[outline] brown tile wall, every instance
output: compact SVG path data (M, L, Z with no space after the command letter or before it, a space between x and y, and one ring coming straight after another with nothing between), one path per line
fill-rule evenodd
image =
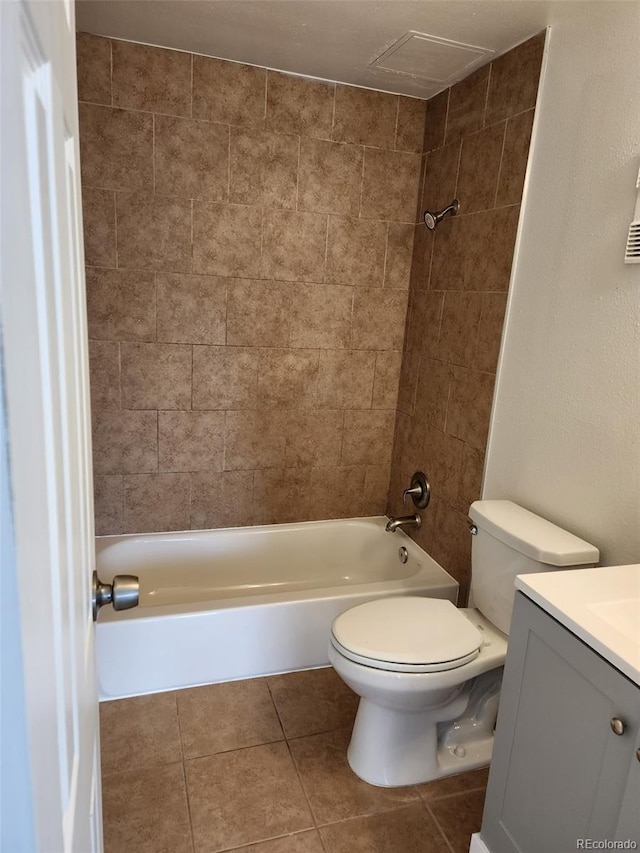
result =
M98 534L240 525L383 513L386 503L421 168L425 103L408 98L312 81L226 61L80 34L78 38L80 117L97 527ZM487 302L485 313L500 309Z
M470 537L467 527L467 511L471 502L479 497L499 349L544 44L543 33L492 62L428 102L424 144L422 190L414 241L408 314L400 383L388 510L392 516L410 511L399 499L414 470L423 469L429 474L434 492L430 506L423 514L423 527L413 537L461 583L461 599L466 599L470 568ZM461 202L460 215L442 221L433 235L422 223L422 211L441 209L455 197Z

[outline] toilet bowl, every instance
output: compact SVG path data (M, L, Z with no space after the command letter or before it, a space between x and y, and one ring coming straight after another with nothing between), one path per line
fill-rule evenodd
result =
M508 633L516 574L562 567L594 565L600 556L596 548L509 501L480 501L473 504L469 512L477 532L472 545L472 592L476 608L457 609L450 601L409 596L384 599L359 605L339 615L332 626L328 658L341 679L361 697L347 754L350 767L362 779L374 785L389 787L411 785L488 765L491 755L503 666L507 651Z
M490 759L497 702L487 701L499 691L500 671L506 656L507 638L475 609L458 610L450 601L415 597L401 597L368 603L347 611L348 620L336 619L332 630L329 660L344 682L361 698L347 755L350 766L359 777L372 784L386 787L416 784L440 776L486 765ZM363 653L369 650L357 639L368 635L386 635L386 659L382 660ZM484 681L485 700L469 708L469 696L472 682L488 672L492 676ZM426 628L412 650L401 641L409 625L416 627L421 624ZM458 738L445 736L456 732L456 724L464 734ZM444 630L449 630L450 645L445 641ZM380 631L380 619L385 619L385 630ZM480 716L474 719L474 711L480 711ZM371 627L366 631L367 619Z

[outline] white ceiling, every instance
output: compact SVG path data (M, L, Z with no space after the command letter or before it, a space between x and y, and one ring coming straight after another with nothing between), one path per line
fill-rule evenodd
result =
M76 0L77 29L81 31L198 53L309 76L425 98L429 97L469 73L474 68L532 36L559 17L588 11L595 4L568 0L379 0L176 0ZM372 63L411 30L485 49L485 53L444 49L440 43L432 52L422 39L412 39L395 59L386 57L382 67L372 67ZM404 71L389 70L389 64Z

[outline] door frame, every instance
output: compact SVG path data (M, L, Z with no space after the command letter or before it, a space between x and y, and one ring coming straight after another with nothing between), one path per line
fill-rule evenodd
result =
M0 129L0 181L2 185L0 233L0 687L0 849L18 853L23 851L102 850L97 691L89 590L93 559L93 506L90 457L88 358L81 237L74 8L72 0L5 0L0 3L1 69L0 100L5 121ZM71 659L88 661L88 687L64 672L71 699L60 694L59 651L62 633ZM43 131L26 121L32 102L26 97L35 78L43 81ZM33 239L41 220L54 222L49 243ZM44 178L36 177L28 153L38 149ZM54 567L63 568L68 585L61 596ZM66 542L82 541L82 560L76 550L60 549L64 537ZM76 731L78 717L62 713L70 707L91 724ZM24 60L33 55L39 63L32 76ZM56 312L44 312L40 298L56 306ZM32 183L45 189L38 206ZM69 759L75 761L73 773L62 772ZM48 513L51 520L47 528L36 523ZM75 586L73 566L79 567L80 588ZM78 610L81 630L70 629ZM66 437L59 446L51 439L54 435ZM65 529L56 539L49 531ZM60 310L74 310L62 320ZM64 489L52 488L52 482L65 484ZM54 246L51 255L46 257L45 246ZM71 507L68 495L79 496ZM43 280L56 290L43 289ZM33 270L47 273L38 279ZM71 416L74 432L67 428Z

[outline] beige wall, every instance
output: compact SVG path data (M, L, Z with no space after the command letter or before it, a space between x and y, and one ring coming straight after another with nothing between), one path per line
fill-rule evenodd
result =
M587 11L569 7L551 29L518 250L487 459L484 489L485 497L512 499L599 546L603 566L640 562L640 266L624 264L625 245L636 202L635 186L640 165L640 93L638 59L640 3L589 3Z
M415 470L424 469L432 480L433 496L430 507L422 513L424 527L414 535L423 547L460 582L465 596L470 567L470 537L467 527L468 504L479 497L494 385L544 42L544 33L514 49L427 103L423 190L419 213L447 206L455 196L460 200L460 215L444 220L433 235L421 224L416 226L407 327L400 385L389 504L389 514L412 511L413 507L401 507L400 495Z
M350 87L316 82L225 61L80 34L78 40L81 147L90 350L97 533L184 529L377 514L385 510L407 301L424 124L425 102Z

